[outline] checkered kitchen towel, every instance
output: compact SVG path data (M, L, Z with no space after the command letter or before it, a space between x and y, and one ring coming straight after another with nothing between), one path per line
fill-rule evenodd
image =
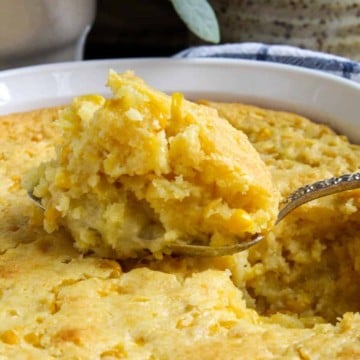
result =
M228 44L192 47L181 52L175 55L175 57L182 58L198 58L200 57L242 59L273 62L299 66L323 71L349 79L353 80L360 83L360 63L341 57L329 54L314 51L306 50L291 46L279 45L267 45L260 43L235 43L233 44Z

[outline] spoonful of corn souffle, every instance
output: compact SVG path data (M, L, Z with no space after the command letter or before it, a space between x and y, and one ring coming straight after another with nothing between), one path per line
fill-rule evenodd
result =
M217 254L215 249L235 247L235 251L247 248L256 242L273 227L277 219L280 196L273 184L270 173L245 134L220 117L215 109L185 100L182 94L176 93L170 96L152 88L130 71L120 74L110 70L108 80L113 96L108 99L99 95L88 95L75 98L70 105L60 111L57 123L62 132L62 140L58 145L55 159L42 164L28 174L24 182L28 192L44 207L44 229L50 233L63 226L69 230L75 241L76 248L82 252L94 252L100 256L116 258L130 258L151 254L156 257L173 253L201 255Z

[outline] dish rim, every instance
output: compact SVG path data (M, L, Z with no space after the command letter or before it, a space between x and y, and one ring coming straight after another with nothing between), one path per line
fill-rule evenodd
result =
M181 91L190 99L205 98L216 101L242 102L274 109L294 112L316 121L323 122L347 136L355 142L360 143L360 122L356 114L360 113L360 103L356 100L360 94L360 83L324 71L287 64L256 60L220 58L181 58L154 57L150 58L128 58L91 60L43 64L0 71L0 115L59 105L64 105L77 95L96 92L107 95L111 93L105 88L107 70L112 68L116 71L123 71L131 68L153 86L166 92ZM58 88L57 74L61 76L67 73L71 75L68 93ZM44 83L45 91L36 83L33 91L31 87L36 79ZM147 77L162 85L154 85ZM25 85L22 89L19 79L24 81ZM173 75L175 71L179 72L180 76ZM86 85L77 83L81 79ZM339 96L341 103L336 105ZM96 70L89 74L90 69Z
M282 70L291 72L292 73L300 73L309 74L316 77L323 78L329 78L337 82L345 84L360 90L360 84L350 79L321 70L308 68L296 65L257 60L244 59L215 58L211 57L207 58L203 57L193 58L174 58L161 57L133 58L127 58L93 59L86 60L62 62L34 65L21 67L10 69L5 69L0 71L0 79L19 74L35 73L47 71L52 71L55 69L62 68L65 70L73 69L77 67L91 67L98 64L102 65L126 62L133 62L138 64L164 61L168 63L191 64L201 65L202 64L213 64L218 66L229 65L235 66L244 65L252 67L256 67Z

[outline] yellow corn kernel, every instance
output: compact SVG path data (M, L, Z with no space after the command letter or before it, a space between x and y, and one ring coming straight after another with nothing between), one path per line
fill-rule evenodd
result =
M245 210L241 209L236 209L228 221L226 225L227 225L227 229L232 233L242 233L246 231L247 231L251 232L253 227L253 221L250 215Z
M264 140L268 139L272 136L272 132L269 128L265 128L261 130L258 134L258 135L257 139L260 140Z
M29 333L24 336L25 341L30 344L34 346L35 347L40 347L41 345L40 340L40 336L38 334L31 332L33 333Z
M172 99L171 106L171 118L175 121L180 121L182 118L182 109L184 98L183 94L179 93L174 93L172 96L171 101Z
M161 128L165 128L167 126L168 122L167 118L168 116L168 112L166 108L161 104L157 102L153 102L155 103L148 103L147 106L150 110L150 112L154 119L157 120Z
M1 341L5 343L10 345L14 345L19 343L19 338L15 331L11 330L7 330L3 332L0 337Z
M9 191L15 191L20 189L21 187L21 178L19 176L13 175L15 176L11 176L11 179L13 183L12 184L9 188Z
M56 184L57 186L61 188L68 189L71 187L71 183L70 176L65 172L63 171L56 174L56 180L55 178Z
M48 222L52 223L58 219L61 215L61 213L54 207L49 207L46 209L45 216L45 220Z

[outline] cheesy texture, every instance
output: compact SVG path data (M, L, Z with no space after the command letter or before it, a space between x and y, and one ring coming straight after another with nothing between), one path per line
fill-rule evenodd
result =
M218 115L215 109L186 101L179 92L169 96L153 89L131 73L119 74L110 71L108 82L114 96L109 99L94 95L75 98L71 105L60 113L58 123L62 130L63 139L58 149L56 159L44 164L30 176L30 188L34 188L34 194L43 200L45 211L45 229L50 233L63 224L72 234L77 248L83 252L93 251L102 256L121 258L137 256L146 250L156 255L171 252L171 243L193 243L214 246L233 244L252 234L267 232L274 224L278 208L279 195L272 182L270 173L244 133L236 129Z

